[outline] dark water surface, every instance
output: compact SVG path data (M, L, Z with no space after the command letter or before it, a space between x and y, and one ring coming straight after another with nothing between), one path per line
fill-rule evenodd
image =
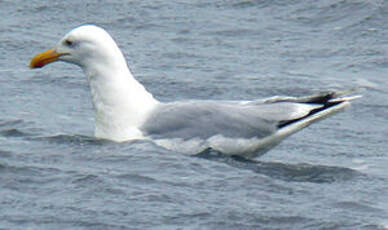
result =
M18 1L0 0L0 136L0 229L388 229L388 158L387 154L388 118L388 2L375 0L275 1L232 0L200 1ZM108 29L123 51L134 74L159 100L166 101L185 99L252 99L278 95L302 95L329 89L364 88L363 97L355 102L347 111L316 124L289 138L264 156L253 161L226 157L211 153L195 157L167 151L147 142L140 141L118 144L93 138L94 122L88 86L82 72L77 67L59 62L40 70L29 70L27 66L31 57L52 46L73 27L86 23L93 23Z

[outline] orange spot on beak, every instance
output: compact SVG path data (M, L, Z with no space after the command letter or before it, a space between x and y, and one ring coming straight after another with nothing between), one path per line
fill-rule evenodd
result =
M55 51L57 50L53 49L49 49L39 54L32 58L29 66L31 67L29 68L40 68L50 63L57 61L60 56L64 54L62 54Z

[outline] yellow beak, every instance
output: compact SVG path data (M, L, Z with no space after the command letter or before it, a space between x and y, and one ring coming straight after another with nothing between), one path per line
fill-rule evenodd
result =
M49 49L39 54L32 58L30 64L30 68L40 68L52 62L53 62L57 61L60 56L64 54L62 54L55 51L57 50L53 49Z

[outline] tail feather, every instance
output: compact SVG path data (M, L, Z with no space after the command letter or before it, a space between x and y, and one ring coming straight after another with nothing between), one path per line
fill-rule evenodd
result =
M359 95L346 97L342 97L346 94L354 92L356 90L348 90L344 91L323 93L318 95L297 98L295 97L276 97L265 99L262 103L290 102L297 103L304 103L308 104L321 105L312 110L306 115L296 119L279 122L278 129L274 134L261 139L260 141L256 143L255 152L247 152L239 155L248 158L254 158L263 154L281 142L282 140L296 132L308 126L313 123L337 113L343 110L350 105L350 101L360 97Z
M283 97L277 96L265 99L263 103L287 102L305 103L314 104L325 104L331 100L340 99L342 98L346 100L353 100L353 99L361 97L360 95L353 96L349 97L343 97L341 96L352 94L361 91L361 89L357 88L351 88L353 89L349 89L341 91L332 91L322 92L318 94L308 96L298 97Z
M317 108L310 111L306 116L291 120L280 121L277 128L282 128L284 127L305 119L319 113L323 111L328 111L320 116L316 116L317 118L313 121L322 119L330 115L338 112L342 110L346 107L350 105L349 101L362 97L361 95L357 95L346 97L341 97L341 96L357 91L353 89L342 91L333 91L319 94L319 95L297 98L293 101L300 103L315 104L321 104L322 106ZM337 109L331 110L332 107L336 107ZM312 121L308 123L309 125Z
M260 140L256 145L256 152L248 152L240 155L247 158L254 158L263 154L278 144L287 137L311 124L335 114L343 110L350 105L350 101L362 97L359 95L344 97L345 95L359 90L350 89L350 90L322 93L318 95L303 97L276 97L265 99L262 103L291 102L298 103L315 104L322 105L312 110L306 115L296 119L279 122L278 129L275 133Z

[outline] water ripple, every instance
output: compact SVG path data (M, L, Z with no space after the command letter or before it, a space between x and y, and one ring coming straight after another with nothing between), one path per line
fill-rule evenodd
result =
M207 159L222 162L234 167L242 169L247 169L263 175L286 181L321 183L330 183L342 181L347 181L362 176L362 174L355 170L347 168L333 166L317 165L313 165L304 163L296 164L292 164L276 162L266 162L246 159L238 156L227 156L217 152L212 151L206 151L196 155L196 156Z

